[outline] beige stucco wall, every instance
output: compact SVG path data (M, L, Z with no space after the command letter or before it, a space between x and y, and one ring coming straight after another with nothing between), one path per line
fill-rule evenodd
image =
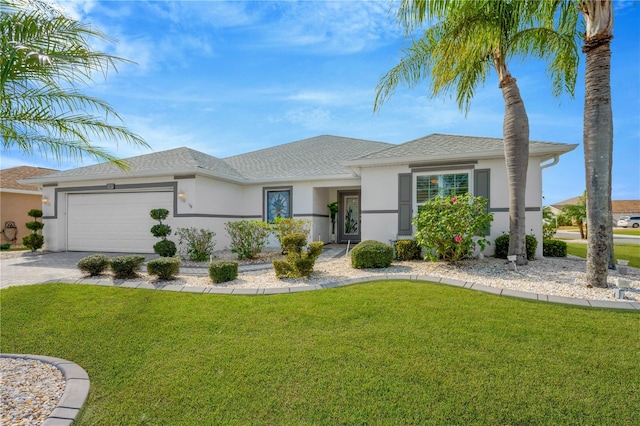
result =
M43 209L42 196L40 193L21 193L7 192L3 191L0 195L0 229L4 229L5 222L10 221L16 222L17 230L17 245L22 245L22 238L31 232L26 228L25 223L34 220L26 214L31 209ZM11 243L2 232L0 242L2 243Z

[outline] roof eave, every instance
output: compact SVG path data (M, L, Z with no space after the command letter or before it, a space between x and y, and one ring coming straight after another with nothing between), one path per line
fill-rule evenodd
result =
M376 159L363 159L340 162L341 165L347 167L368 167L383 166L400 165L413 163L470 160L498 158L504 158L504 149L485 151L462 155L457 153L453 154L431 156L386 158ZM541 157L543 162L557 155L561 155L570 152L576 148L579 144L565 144L552 147L530 147L529 157Z
M158 171L134 172L130 173L122 172L103 174L98 174L82 176L78 175L70 176L48 176L30 178L18 181L18 183L25 184L39 184L64 183L82 181L95 181L112 179L135 178L150 178L171 175L201 175L218 179L226 182L242 184L247 183L247 179L240 178L223 174L200 168L191 168L189 169L177 169L164 171L162 172Z

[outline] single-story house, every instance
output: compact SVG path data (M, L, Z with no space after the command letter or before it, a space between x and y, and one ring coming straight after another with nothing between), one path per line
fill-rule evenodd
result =
M48 199L44 199L37 184L19 183L28 178L56 172L58 170L45 168L26 166L19 166L0 170L0 224L1 228L0 237L0 242L16 245L22 245L22 238L31 232L26 228L25 223L34 220L26 214L33 209L42 209L44 204L49 203Z
M640 216L640 200L612 200L612 217L614 226L621 217ZM550 210L554 215L558 215L562 213L562 207L569 205L577 205L580 201L580 195L548 206Z
M411 217L421 203L438 194L469 192L489 198L489 207L494 216L489 239L509 232L509 200L503 141L496 138L433 134L398 145L381 142L324 135L221 159L185 147L128 158L129 170L123 171L109 163L88 166L29 179L41 186L45 197L53 201L44 207L46 248L53 251L151 252L156 240L149 231L155 223L149 216L150 209L163 208L171 211L167 223L174 229L184 227L206 228L216 232L217 249L228 247L230 241L224 226L226 222L247 219L271 220L277 215L311 220L311 240L331 241L331 226L327 204L338 200L339 208L336 239L342 243L373 239L384 242L413 236ZM531 141L526 200L526 225L541 241L542 215L542 168L556 164L560 155L575 149L576 145Z

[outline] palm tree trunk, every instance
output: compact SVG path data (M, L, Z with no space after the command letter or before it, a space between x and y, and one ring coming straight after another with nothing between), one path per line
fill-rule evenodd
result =
M583 3L583 13L587 22L587 33L583 50L586 54L584 123L583 134L587 198L587 272L586 276L587 284L594 287L607 287L608 269L612 247L611 179L613 141L613 123L611 103L610 68L612 30L613 20L611 2L587 2Z
M505 113L503 127L503 136L507 171L509 182L509 188L510 202L509 206L510 222L510 236L508 254L517 256L516 265L527 265L526 244L525 203L527 171L529 159L529 128L528 117L515 79L509 75L501 81L500 85L505 103Z

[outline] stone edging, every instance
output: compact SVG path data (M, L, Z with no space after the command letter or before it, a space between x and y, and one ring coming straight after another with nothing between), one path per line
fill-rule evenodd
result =
M0 357L6 358L35 360L47 363L52 365L59 369L63 375L65 380L65 390L57 405L42 424L42 426L68 426L72 424L88 396L90 385L90 381L88 375L84 369L78 365L70 361L54 357L25 354L0 354Z
M640 311L640 302L598 300L584 299L551 295L527 292L515 290L492 287L476 283L447 278L424 275L401 275L387 274L378 276L372 276L342 280L337 282L295 287L265 288L237 288L208 286L204 287L198 287L183 285L169 284L161 286L133 281L119 280L117 284L110 280L97 279L93 280L84 278L73 282L77 284L84 284L117 287L194 293L240 295L265 295L294 293L332 288L373 281L386 280L398 280L425 281L454 286L497 295L532 300L578 306L598 308L634 310ZM51 280L50 283L61 282L58 280Z

